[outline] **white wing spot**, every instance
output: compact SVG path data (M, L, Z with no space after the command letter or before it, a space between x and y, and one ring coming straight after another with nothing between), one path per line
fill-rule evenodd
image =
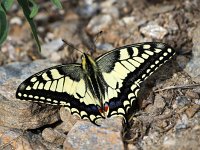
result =
M173 51L171 50L173 49L169 48L166 50L170 53Z
M34 82L38 79L35 77L34 77L29 81Z
M143 44L143 49L149 49L151 46L149 44L145 44L144 46Z
M154 52L158 53L162 51L161 49L157 48L156 47Z
M144 59L140 57L134 57L134 59L140 63L144 63Z
M134 47L132 47L133 51L133 56L138 56L138 48Z
M45 97L40 97L41 100L45 100Z
M148 59L149 55L143 53L142 56L144 59Z
M28 86L27 85L26 90L31 90L31 88L32 87Z
M142 77L143 80L146 76L146 74L143 74Z
M64 78L62 78L58 80L58 84L56 90L58 92L62 92L63 88L63 86Z
M161 56L159 59L160 61L163 60L164 57Z
M153 63L150 67L150 68L154 68L155 66Z
M158 64L160 62L157 60L156 59L155 64Z
M27 97L32 98L33 98L33 95L30 95Z
M132 64L127 61L121 61L122 64L127 67L127 69L131 70L129 71L134 71L136 69Z
M42 76L43 79L47 81L50 80L52 80L48 77L47 73L43 73Z
M34 99L39 99L39 96L34 96Z
M18 96L21 97L23 95L20 93L18 93Z
M44 88L45 90L49 90L51 83L51 81L49 81L45 84Z
M152 69L147 69L146 73L147 72L148 74L151 70Z
M44 85L43 83L40 83L38 87L38 89L43 89Z
M45 99L48 101L51 101L51 99L49 98Z
M120 60L124 60L130 58L130 56L127 50L128 49L121 49L120 52Z
M58 101L57 100L53 100L54 103L58 103Z
M163 56L167 56L168 54L166 51L163 55Z
M27 97L27 94L23 94L24 97Z
M57 84L57 80L54 80L50 88L51 91L55 91L56 89Z
M37 89L39 82L40 81L38 81L34 84L33 89Z
M154 55L154 53L152 51L146 50L144 52L149 55Z
M53 79L58 79L64 76L60 74L57 69L52 69L51 71L50 69Z
M132 59L127 60L136 67L139 67L140 65L140 63Z

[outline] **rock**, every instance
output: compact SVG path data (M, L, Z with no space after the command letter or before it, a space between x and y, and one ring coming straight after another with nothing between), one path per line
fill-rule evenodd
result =
M21 101L15 98L15 96L16 90L20 83L32 74L49 67L54 65L48 62L50 61L44 60L38 60L31 63L13 63L0 68L0 76L1 76L5 77L0 79L0 124L1 126L5 126L13 128L24 129L22 130L38 128L44 125L53 123L59 120L59 116L58 111L54 106L44 105L28 102Z
M194 103L193 105L189 107L186 111L187 116L190 118L192 118L199 110L200 112L200 105L195 104L197 105L195 105Z
M74 125L78 120L79 120L81 119L77 116L73 115L72 116L70 112L63 107L61 107L60 112L59 110L61 120L63 121L62 126L61 124L58 128L57 126L57 129L60 129L64 131L65 132L69 132Z
M45 128L42 132L42 136L44 140L48 142L57 144L58 145L62 145L65 139L66 135L65 135L62 133L58 132L58 131L51 128Z
M157 39L163 39L164 37L168 32L166 29L159 25L153 22L148 23L146 26L140 28L140 32L146 36L147 36Z
M115 49L114 48L111 44L107 43L97 43L96 45L97 49L108 51Z
M78 121L70 131L68 134L63 146L65 150L72 149L70 150L77 149L86 149L90 150L97 149L111 149L120 150L124 149L123 143L121 139L120 131L119 130L117 131L110 130L106 128L98 127L94 125L89 122L83 121Z
M185 106L189 104L190 104L190 102L186 96L178 96L176 99L174 104L173 105L174 110L175 108L179 108L180 106L180 108Z
M22 25L22 22L21 18L18 17L14 17L10 19L10 24L16 24L20 26Z
M165 107L165 103L164 98L160 95L158 94L155 96L154 105L156 108L161 108L161 109Z
M15 129L11 129L3 127L0 126L0 132L1 136L0 139L1 143L0 144L0 149L8 150L12 149L19 150L23 149L22 150L26 149L31 150L39 149L42 150L46 150L46 147L41 143L39 139L40 139L38 135L34 135L30 132L26 132L25 134L22 130ZM37 140L37 141L35 140L36 138Z
M188 126L188 118L186 114L184 114L180 117L182 118L178 120L176 125L175 126L175 130L178 131L181 129L186 129Z
M96 34L101 31L106 30L104 29L108 28L112 21L112 17L110 15L104 14L106 15L99 15L92 18L89 22L86 28L88 32L92 34Z
M196 92L189 90L187 92L186 90L185 96L189 97L191 99L199 99L199 96Z
M192 53L193 53L193 57L187 65L185 69L184 70L191 76L194 81L200 83L200 66L199 68L200 64L200 47L199 40L198 40L200 37L200 24L198 24L196 29L193 32L192 40L193 44Z
M79 14L82 18L87 19L95 15L99 9L99 5L96 3L89 1L85 0L84 4L80 7L77 9L78 14Z
M41 49L42 49L41 53L44 57L48 58L52 57L56 57L54 56L56 51L63 45L62 39L57 39L55 40L54 40L45 44L41 45Z

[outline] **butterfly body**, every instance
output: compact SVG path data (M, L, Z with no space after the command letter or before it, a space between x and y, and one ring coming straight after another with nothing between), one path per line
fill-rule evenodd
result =
M155 42L148 42L144 43L134 44L118 48L108 52L94 60L89 54L83 54L81 64L73 64L61 65L46 69L33 75L20 84L16 93L16 97L22 100L28 100L40 103L45 103L55 105L62 105L73 114L77 114L83 119L89 119L92 123L97 124L98 119L103 119L107 117L118 116L126 117L129 111L133 106L140 88L140 84L149 76L161 65L173 56L176 52L171 47L163 43Z

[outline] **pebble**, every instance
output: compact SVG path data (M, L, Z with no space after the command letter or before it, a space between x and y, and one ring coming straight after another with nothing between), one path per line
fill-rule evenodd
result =
M71 150L80 149L94 150L95 149L109 149L122 150L125 148L121 139L121 135L120 131L115 131L109 130L105 128L98 127L94 125L89 122L83 121L78 121L70 131L68 134L63 146L64 148L62 149L66 150L71 149Z
M10 24L16 24L20 26L22 25L22 21L20 17L14 17L10 19Z
M41 49L42 49L41 53L44 57L48 58L52 57L53 58L55 54L55 53L63 44L62 39L57 39L53 40L49 42L42 45L41 44Z
M55 143L61 145L62 145L65 139L65 135L60 133L57 131L51 128L45 128L42 132L42 136L44 140L51 143Z
M77 9L78 14L82 17L82 18L87 19L95 15L99 9L99 5L96 3L85 3L85 4Z
M153 22L148 23L146 26L140 28L140 32L146 36L148 36L156 39L160 39L160 40L164 38L164 37L168 32L166 29L159 25Z
M105 30L103 29L108 28L112 21L112 17L110 15L106 14L102 15L99 15L92 18L89 22L86 28L87 28L87 29L90 33L95 34L100 33L98 32Z
M173 105L174 110L175 109L181 107L183 107L189 104L190 104L190 102L186 96L178 96L178 98L177 96Z
M185 69L183 70L185 71L191 76L194 81L195 79L195 82L200 82L200 66L199 68L200 64L200 46L199 42L200 36L200 23L199 23L196 28L196 30L195 28L192 35L192 39L193 45L192 52L193 56L189 63L187 64Z
M179 120L177 122L175 126L175 130L178 131L181 129L186 129L188 126L188 120L189 122L187 115L185 114L183 114Z

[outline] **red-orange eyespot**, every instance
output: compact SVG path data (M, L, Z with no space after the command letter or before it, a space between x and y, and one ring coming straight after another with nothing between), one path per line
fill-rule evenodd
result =
M104 109L105 112L107 112L109 108L108 104L105 104Z
M103 113L103 109L102 108L98 106L98 111L101 113Z

